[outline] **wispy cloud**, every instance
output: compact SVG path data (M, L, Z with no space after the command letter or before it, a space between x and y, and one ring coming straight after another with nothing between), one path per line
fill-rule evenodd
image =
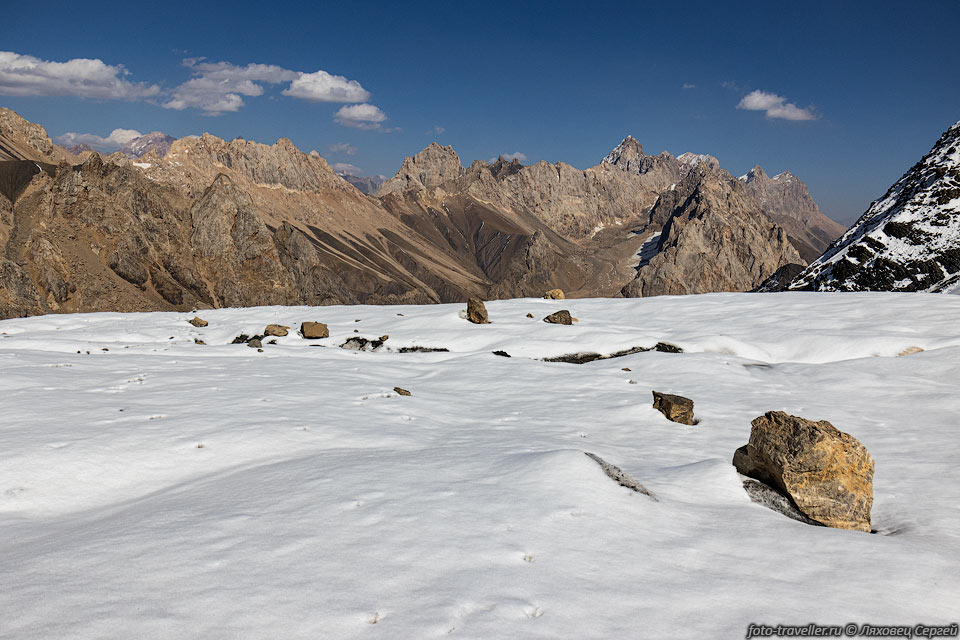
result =
M365 103L342 106L334 116L334 121L343 126L364 129L381 129L381 123L387 119L386 114L378 107L374 105Z
M61 62L43 60L32 56L4 51L0 53L0 94L14 96L72 96L85 98L135 100L159 95L161 90L160 86L139 82L132 82L127 78L130 74L123 65L109 65L98 59L77 58Z
M792 103L787 102L786 98L773 93L760 90L754 90L743 97L737 107L738 109L764 111L768 119L783 119L793 121L804 121L817 119L817 115L809 109L799 107Z
M507 161L517 160L521 162L527 162L527 157L524 153L520 152L512 152L514 153L502 154L498 157L500 157ZM491 157L488 161L490 163L494 163L499 159L496 157Z
M337 173L354 175L355 176L363 176L363 170L353 164L340 162L332 164L332 167Z
M189 108L198 108L211 115L216 115L226 112L234 112L244 105L243 96L260 96L265 92L261 83L275 84L295 80L298 73L275 65L251 64L242 67L226 62L207 63L195 58L183 60L183 65L189 68L194 77L176 87L173 91L171 99L162 104L164 108L182 110Z
M425 132L428 135L439 135L445 133L445 128L436 124L435 126Z
M61 145L66 146L85 144L98 151L105 152L111 152L115 151L128 142L143 135L141 132L131 129L118 129L113 130L108 136L102 137L94 134L69 132L55 138L54 141Z
M696 85L691 83L685 83L682 85L682 89L687 90L696 88Z
M358 148L350 144L345 142L341 142L330 146L328 151L335 153L343 153L351 156L357 154Z

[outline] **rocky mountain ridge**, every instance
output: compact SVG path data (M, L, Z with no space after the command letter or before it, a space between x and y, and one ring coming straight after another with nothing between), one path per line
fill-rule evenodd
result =
M82 161L51 143L43 129L8 111L3 132L10 158L0 169L0 317L53 312L172 309L269 304L414 303L537 295L557 287L574 296L648 295L753 288L781 265L800 260L779 227L770 223L746 189L707 156L647 156L631 137L599 165L582 171L564 163L475 162L465 168L453 148L433 144L405 160L396 175L381 186L378 197L362 193L317 155L302 153L285 137L270 145L239 139L227 141L208 134L174 140L167 149L154 146L133 160L119 151L105 158L92 152ZM660 233L654 258L638 267L640 248Z

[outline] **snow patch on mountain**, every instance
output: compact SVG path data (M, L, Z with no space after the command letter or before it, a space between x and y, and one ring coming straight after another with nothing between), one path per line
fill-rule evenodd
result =
M945 131L932 149L863 214L856 224L837 240L793 282L790 288L829 291L877 290L947 292L960 288L960 121Z

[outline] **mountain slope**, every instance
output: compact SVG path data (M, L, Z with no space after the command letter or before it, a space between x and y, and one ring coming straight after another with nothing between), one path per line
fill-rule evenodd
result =
M944 132L931 151L894 184L880 200L874 202L853 227L834 243L791 284L794 290L846 291L869 290L942 292L960 288L960 121Z
M758 165L741 178L749 193L755 198L768 218L785 229L791 242L805 261L809 262L820 256L830 243L846 231L846 227L823 215L810 195L806 185L790 172L786 171L771 178Z

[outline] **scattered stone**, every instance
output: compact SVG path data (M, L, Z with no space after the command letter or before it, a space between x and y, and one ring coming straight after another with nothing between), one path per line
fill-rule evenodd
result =
M395 315L400 316L401 316L401 317L405 315L402 313L398 313Z
M269 343L266 343L270 345L274 345L278 344L276 340L277 339L273 339L267 342Z
M411 396L412 394L411 392L407 390L400 387L394 387L394 390L398 395L403 396Z
M771 411L753 420L749 443L735 451L733 462L740 473L768 485L785 495L802 514L826 526L870 532L871 528L870 513L872 507L874 462L865 447L854 437L838 430L827 421L813 421L778 411Z
M534 315L531 313L527 313L526 316L528 318L534 318Z
M469 298L467 305L467 320L472 323L477 324L484 324L489 323L488 313L482 300L475 298Z
M304 322L301 324L300 333L304 339L320 339L329 337L329 330L326 324L319 322Z
M449 352L449 349L445 348L438 348L415 346L410 346L408 347L403 347L399 349L399 353L410 353L417 352L421 353L436 352Z
M898 353L897 356L906 356L925 351L921 347L917 346L912 346Z
M261 349L262 345L261 339L257 338L251 338L247 343L248 347Z
M666 343L658 342L653 348L641 347L634 347L612 353L613 354L605 355L594 352L580 352L572 354L566 354L542 359L546 362L562 362L576 364L582 364L598 360L602 360L621 357L641 352L658 351L673 353L683 353L682 349L673 345Z
M250 336L245 334L241 334L234 338L231 344L245 344L250 340Z
M623 367L621 370L624 371L629 372L632 370L628 367Z
M668 420L687 425L694 425L698 423L694 418L694 402L690 399L682 396L662 393L653 390L653 407L662 413Z
M103 350L101 351L109 351L109 349L105 347L101 349Z
M653 349L660 352L673 353L683 353L683 349L677 346L667 343L662 342L658 342Z
M288 335L290 327L282 325L274 324L270 324L266 326L264 333L267 336L283 337Z
M197 316L196 316L188 322L195 327L206 327L209 323Z
M352 337L342 344L341 348L350 350L365 351L369 352L379 350L383 345L383 341L378 339L376 340L369 340L368 338L358 337Z
M353 332L355 333L359 333L359 330L358 329L354 329Z
M607 462L598 456L584 451L585 455L597 462L605 474L620 485L639 493L646 495L656 502L658 500L654 493L649 490L631 476L618 467Z
M555 324L568 325L572 325L572 318L568 310L561 310L549 315L542 320L545 322Z
M498 350L491 352L495 355L508 358L512 356L506 352L501 350Z
M381 342L386 342L389 338L390 337L389 334L385 334L381 336L380 335L379 340Z
M206 345L205 341L202 340L198 338L195 338L194 343L200 345Z
M362 320L360 319L356 319L354 320L355 324L356 322L360 322ZM399 313L398 315L400 315Z
M561 289L557 288L548 291L543 295L544 299L561 300L565 299L564 293Z

